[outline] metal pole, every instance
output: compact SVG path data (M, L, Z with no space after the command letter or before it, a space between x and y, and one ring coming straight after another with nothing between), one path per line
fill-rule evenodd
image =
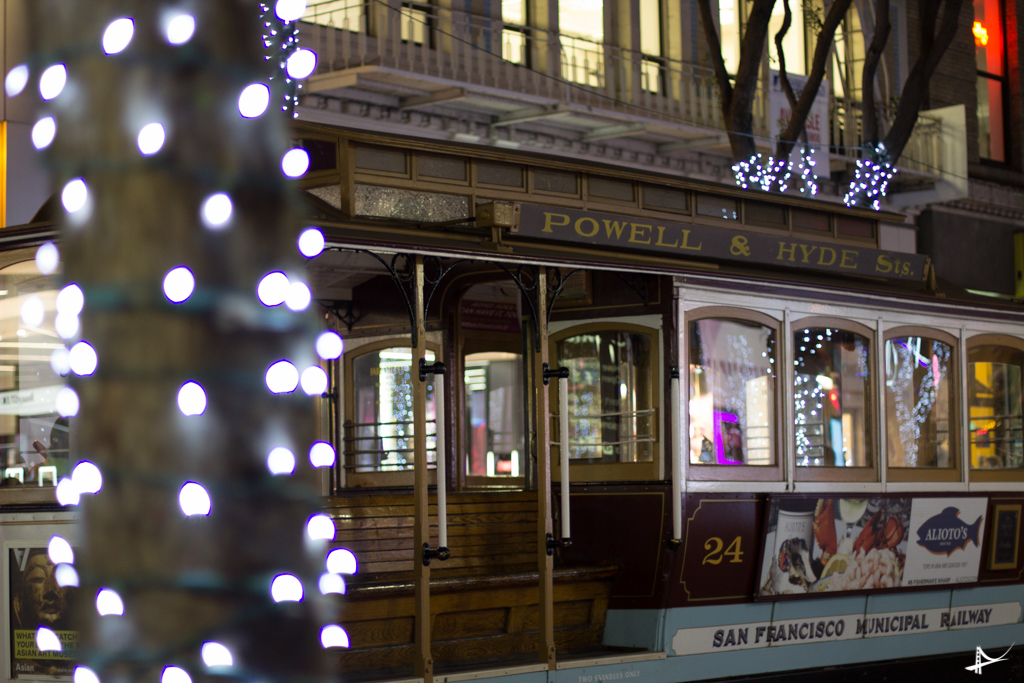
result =
M550 403L548 389L544 382L544 369L548 362L547 305L546 272L541 268L537 277L536 295L539 348L534 356L533 379L537 458L538 528L538 558L540 585L540 624L539 661L548 665L549 670L556 670L556 651L554 639L553 612L553 557L549 539L553 541L553 525L551 503L552 488L550 461Z
M426 335L424 315L424 277L423 256L416 256L414 267L414 312L416 340L412 355L412 365L410 375L414 386L413 397L414 423L414 559L415 633L414 660L415 676L424 678L424 683L433 683L433 664L431 654L431 622L429 584L430 578L430 567L424 560L423 549L429 546L429 514L428 467L426 453L426 381L419 381L419 369L421 361L425 360L426 346ZM439 481L444 474L439 472Z

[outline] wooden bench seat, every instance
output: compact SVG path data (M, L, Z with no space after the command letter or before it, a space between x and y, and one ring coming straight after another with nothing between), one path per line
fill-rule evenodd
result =
M448 538L452 556L447 562L431 561L432 656L436 662L475 660L534 652L538 649L539 587L536 550L537 494L530 492L498 492L490 493L451 493L448 497ZM411 665L414 656L413 495L409 493L354 492L330 500L326 512L336 521L336 546L349 548L358 559L359 573L350 579L340 618L351 639L351 647L340 655L343 672ZM556 646L561 649L597 646L601 642L610 586L619 569L612 566L555 569L554 612ZM431 544L436 546L436 504L430 500Z

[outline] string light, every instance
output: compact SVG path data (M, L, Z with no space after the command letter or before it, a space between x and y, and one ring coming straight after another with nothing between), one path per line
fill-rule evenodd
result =
M323 251L325 244L324 236L320 230L315 228L308 228L301 233L298 242L298 247L301 254L308 258L313 258L319 255Z
M282 304L286 299L288 295L290 283L288 277L283 273L279 271L275 271L263 277L260 281L257 288L257 295L259 299L265 306L272 307Z
M157 122L146 124L140 131L137 138L137 143L140 153L147 157L157 153L162 148L165 141L165 130L163 125Z
M21 319L25 325L31 328L37 328L42 324L45 314L45 308L41 298L37 295L30 295L23 301L21 309Z
M187 43L193 35L195 30L195 21L194 17L188 14L178 14L173 16L166 22L165 29L165 36L169 44L178 46Z
M43 100L47 101L55 99L63 90L66 84L67 76L67 71L64 64L57 64L49 67L44 71L40 78L39 85L39 92Z
M311 517L307 523L306 531L308 538L314 541L321 540L334 540L336 531L333 521L326 514L318 514Z
M353 553L349 550L345 548L338 548L331 551L326 559L326 567L328 571L333 574L340 574L353 575L357 573L357 562Z
M123 602L119 594L114 590L107 588L103 588L98 592L95 603L97 611L100 616L123 616L124 612L124 607Z
M311 447L309 453L309 459L313 467L318 468L333 466L335 464L336 456L335 449L328 443L321 441L317 441Z
M58 503L63 506L67 506L78 505L80 501L80 494L70 478L62 477L56 487L55 493Z
M161 683L192 683L192 680L188 673L182 668L175 666L166 666L163 670L161 677Z
M232 667L234 663L232 654L226 646L218 642L207 642L202 645L201 652L201 657L208 668L215 668Z
M66 348L62 347L52 351L50 359L51 367L56 375L63 376L69 375L70 371L69 354ZM61 320L62 316L58 314L57 319L58 324ZM77 318L74 318L76 329L77 327ZM60 334L60 328L57 333ZM61 334L63 338L67 337Z
M290 283L285 300L285 304L290 310L298 312L306 309L312 301L312 295L307 285L301 282Z
M55 400L55 407L59 415L63 417L73 417L77 415L79 410L80 404L77 393L70 387L63 387L57 393Z
M80 582L77 572L73 566L69 564L63 563L57 565L55 569L55 580L58 585L62 587L78 587Z
M64 186L61 196L63 206L68 213L76 213L84 208L88 199L88 190L83 178L77 178L70 181Z
M230 197L225 193L215 193L207 198L204 202L201 211L202 219L207 228L214 230L219 230L225 227L230 219L233 211L233 207Z
M59 266L60 259L58 247L52 242L46 242L38 248L35 257L36 266L40 273L44 275L50 275L56 272Z
M293 364L286 360L281 360L271 365L268 369L265 376L266 385L271 392L275 394L290 393L294 391L298 385L299 381L299 373Z
M103 481L101 470L94 463L87 461L80 461L75 467L72 472L71 479L77 490L81 493L96 494L101 490Z
M305 174L308 169L310 162L308 153L305 149L299 148L289 150L283 157L281 165L283 173L290 178L296 178Z
M303 596L303 588L301 583L298 578L290 574L282 574L275 577L271 586L271 592L272 598L276 603L285 602L298 602L302 600Z
M847 192L844 197L844 204L849 207L866 205L877 211L880 211L880 200L887 196L888 184L897 172L895 166L890 163L888 152L885 147L884 143L879 143L866 158L858 159L856 163L855 177L851 181Z
M23 63L12 68L8 73L5 79L5 91L8 97L14 98L21 93L27 85L30 73L28 66Z
M182 385L178 393L177 400L179 408L183 415L188 416L195 416L202 415L205 411L207 404L207 399L205 391L202 386L192 380Z
M350 644L348 635L341 626L335 624L331 624L324 627L321 631L321 643L324 648L331 648L335 647L348 648Z
M74 552L69 542L64 538L58 535L54 535L50 540L48 544L48 556L51 562L56 565L61 563L74 564Z
M300 384L304 393L309 396L321 396L327 391L328 385L328 378L326 372L319 366L314 365L309 367L301 373Z
M278 18L285 22L290 22L298 20L302 16L306 9L307 4L306 0L277 0L275 7L275 13Z
M31 135L33 145L38 151L47 147L54 141L56 133L56 120L51 116L46 116L37 121L32 128Z
M336 594L344 595L346 592L346 585L344 580L340 575L332 573L325 573L320 576L318 583L319 590L323 595Z
M818 190L814 169L815 163L810 148L801 148L798 162L794 165L792 161L784 159L776 159L771 156L766 158L761 154L755 154L745 161L736 162L732 167L737 185L743 189L754 187L766 192L776 190L785 194L790 188L791 180L795 174L799 183L799 193L814 197Z
M317 61L317 55L312 51L304 48L300 48L293 53L288 59L286 63L287 72L290 77L297 80L301 80L306 78L312 74L316 67Z
M332 331L327 331L320 334L316 342L316 350L319 357L325 360L334 360L340 358L343 353L344 344L342 338L336 333Z
M270 99L270 91L269 87L262 83L257 83L247 86L241 93L238 100L238 108L240 115L244 118L255 118L261 116L266 110L269 105Z
M74 671L73 679L74 683L101 683L94 671L84 666L77 666Z
M45 652L49 651L60 652L62 648L59 638L54 631L41 625L37 630L36 635L36 642L37 650L41 652Z
M76 375L83 376L93 375L97 367L98 361L95 349L87 342L80 341L73 345L69 352L69 362L71 369Z
M132 39L134 32L134 23L132 19L128 18L119 18L110 23L104 33L102 40L103 51L108 55L111 55L119 53L126 49Z
M62 288L58 294L55 302L56 310L59 315L79 316L84 306L84 295L80 287L76 283L71 283Z
M55 318L55 330L62 339L71 339L77 335L79 328L79 319L77 315L69 315L59 312ZM70 365L67 369L70 370ZM67 375L67 372L62 373Z
M195 283L195 279L191 271L186 266L179 266L169 271L165 277L163 283L163 291L168 300L176 304L182 303L188 299L194 291Z
M268 470L274 475L290 475L294 471L296 464L296 459L293 453L289 449L282 447L276 447L268 454L267 461Z
M186 482L179 491L179 504L182 511L186 516L208 516L211 510L212 504L210 496L203 486L195 482Z

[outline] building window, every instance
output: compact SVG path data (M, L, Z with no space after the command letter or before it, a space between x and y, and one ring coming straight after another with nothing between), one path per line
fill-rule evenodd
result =
M977 107L979 154L981 158L999 162L1006 162L1005 107L1004 103L1007 86L1005 50L1004 14L1001 0L974 0L974 22L972 27L975 43L977 74Z
M865 56L865 42L858 9L856 5L850 8L835 34L835 41L831 66L832 89L836 97L855 102L861 101L861 86L863 67Z
M527 64L527 38L525 30L526 22L526 4L524 0L502 0L501 7L501 18L503 23L502 36L502 59L517 64Z
M657 93L662 91L662 70L663 66L662 53L661 5L660 0L640 0L639 5L640 37L640 49L643 55L641 70L641 87L650 92Z
M471 476L504 477L520 477L524 472L524 453L522 374L522 355L508 352L484 352L465 355L463 375L465 391L466 413L467 474Z
M774 328L746 319L706 318L689 322L689 402L690 464L695 465L744 465L767 466L775 464L774 406L776 391L776 333Z
M305 11L302 21L329 27L348 30L354 32L363 32L364 3L350 0L329 0L309 5Z
M562 76L567 80L594 87L604 87L604 55L603 51L604 23L603 0L561 0L558 5L559 9L559 27L561 47Z
M873 450L873 414L871 356L871 339L865 334L860 334L831 325L821 326L798 321L793 334L794 362L794 382L792 399L794 408L796 465L800 468L858 468L872 468L874 463Z
M1002 345L986 344L970 348L968 355L967 381L968 393L970 466L972 470L1024 470L1024 440L1022 434L1022 370L1024 366L1024 350Z
M752 0L719 0L719 19L722 54L728 73L736 74L741 54L741 43L748 17L752 7ZM801 75L806 74L806 59L805 48L808 30L804 15L804 5L813 6L806 0L790 0L791 24L783 40L783 47L787 73ZM766 42L768 48L770 67L777 70L780 64L774 38L782 26L784 18L784 9L782 0L778 0L772 10ZM820 1L817 5L817 12L821 12Z
M371 350L358 349L349 356L350 395L346 403L351 411L347 417L344 450L346 467L353 473L394 472L412 470L414 463L414 435L412 349L408 347L375 345ZM436 462L436 427L433 380L427 380L427 465L433 469ZM428 349L425 355L428 362L433 362L436 352Z
M412 42L416 44L429 46L430 27L431 15L429 6L425 5L403 4L400 13L400 37L403 42Z
M955 339L937 332L906 333L896 333L886 340L884 350L887 447L890 479L894 479L893 469L916 470L947 470L949 475L938 478L959 478L955 435Z
M654 369L658 362L654 331L643 328L582 330L556 342L556 357L559 365L570 368L568 387L570 462L595 464L652 462L654 458L656 419Z

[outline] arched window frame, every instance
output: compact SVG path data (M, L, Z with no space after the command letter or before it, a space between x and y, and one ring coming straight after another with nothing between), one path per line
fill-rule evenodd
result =
M784 393L781 389L789 373L783 360L791 355L786 348L788 343L783 337L783 320L761 312L738 307L722 306L708 306L687 311L681 327L685 347L681 349L680 356L686 372L680 376L681 411L684 415L683 428L687 430L683 437L684 451L680 454L687 480L728 481L754 481L783 482L787 458L781 419L786 413L782 397ZM689 324L703 319L722 319L749 322L768 327L774 332L776 341L776 364L779 368L776 373L775 390L772 399L774 414L773 422L774 432L772 440L775 458L774 466L753 466L694 465L689 462L689 448L688 444L690 387L689 364Z
M872 465L868 467L794 467L796 481L834 482L877 482L879 478L879 465L883 449L879 441L878 406L880 388L882 383L876 375L876 335L874 330L863 324L845 318L822 316L810 316L791 321L790 339L786 339L786 345L792 345L797 330L813 327L831 327L863 336L868 340L869 356L868 366L871 385L867 409L872 418L872 428L868 437L872 446ZM793 402L793 386L787 386L783 392L785 401ZM795 429L790 438L789 452L795 453ZM787 357L792 361L795 357L795 349L788 346Z
M965 376L969 369L970 357L969 355L972 349L985 346L1002 346L1018 351L1024 352L1024 339L1005 334L984 333L971 336L966 341L965 367L964 368ZM987 470L970 468L969 458L966 465L969 480L973 482L1024 482L1024 468L1017 470ZM963 419L965 431L970 429L969 396L963 410ZM968 458L969 456L969 440L968 442Z
M557 354L558 342L582 334L597 332L619 331L648 334L652 341L652 366L651 371L652 393L651 405L653 409L651 430L653 437L652 459L648 462L626 463L603 463L595 464L573 463L570 472L571 483L611 481L659 480L662 476L663 451L661 429L665 422L661 414L661 399L667 378L664 360L661 354L661 333L659 329L633 323L613 321L598 321L569 327L549 335L549 356L552 366L557 366L559 359ZM548 386L551 410L551 459L552 481L560 481L560 450L558 446L559 416L558 382L552 379Z
M953 387L950 409L950 459L953 467L940 468L891 467L888 462L888 416L884 386L884 376L878 378L878 394L883 420L878 427L882 436L884 447L886 482L960 482L962 478L963 462L963 446L961 442L964 418L962 379L962 360L960 340L951 333L930 327L910 325L894 327L885 330L883 342L880 346L884 354L884 344L895 337L914 336L925 337L951 345L952 349L951 367Z

